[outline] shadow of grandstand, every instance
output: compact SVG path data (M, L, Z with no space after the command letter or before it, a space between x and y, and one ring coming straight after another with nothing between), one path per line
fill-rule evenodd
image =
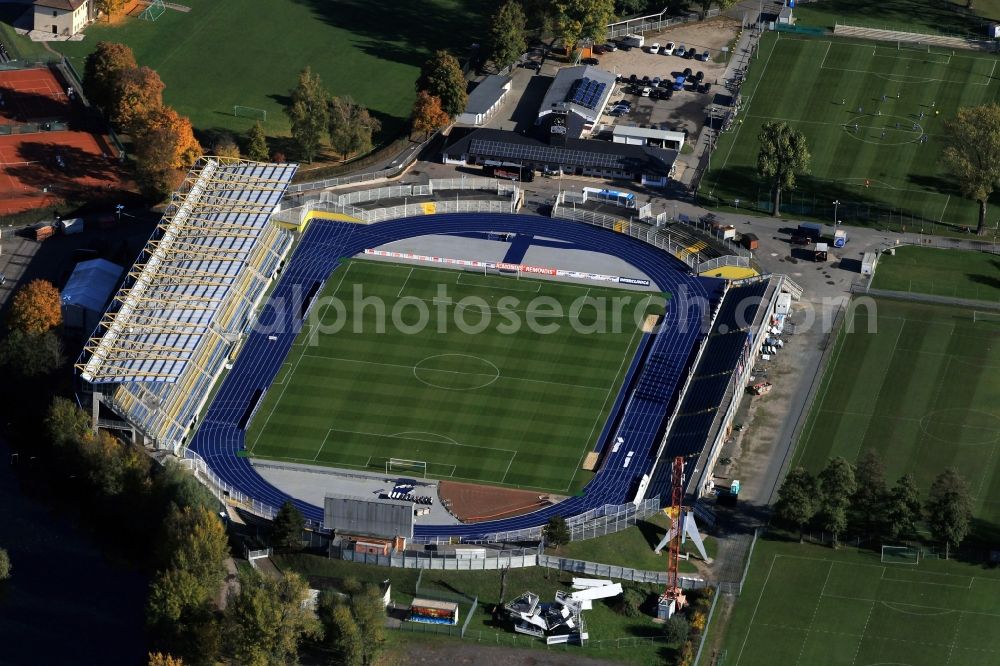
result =
M326 0L296 0L311 8L315 15L329 25L349 31L358 38L358 48L368 54L382 59L420 67L429 54L438 49L448 49L461 60L466 57L470 44L483 42L481 33L488 24L485 13L474 11L473 7L488 7L480 3L389 2L372 2L365 0L349 0L333 3Z

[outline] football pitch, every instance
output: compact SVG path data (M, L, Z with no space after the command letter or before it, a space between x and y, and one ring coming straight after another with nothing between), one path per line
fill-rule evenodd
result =
M438 48L448 48L461 57L487 26L487 5L471 0L426 0L422 2L343 0L184 0L188 13L169 9L155 22L129 18L114 24L98 22L88 27L84 41L52 42L54 47L71 58L79 73L84 71L84 60L100 40L126 43L134 50L138 63L156 70L166 85L163 100L191 119L196 130L245 132L256 121L249 117L234 117L234 105L263 109L268 114L264 125L269 137L289 134L289 121L283 110L300 71L308 66L321 77L326 88L334 95L349 95L370 109L383 124L383 135L392 137L403 129L415 98L414 86L421 64ZM281 144L271 149L287 151Z
M566 493L580 489L593 475L580 469L585 454L594 448L641 338L644 313L664 304L660 294L380 262L352 260L343 265L329 278L304 327L247 432L247 448L252 456L349 468L385 471L387 458L424 461L428 476ZM370 302L363 306L356 295L358 288Z
M796 452L795 463L817 473L832 456L842 456L852 462L869 447L882 454L890 484L904 473L913 473L922 492L926 493L937 474L946 467L955 467L970 485L975 516L989 523L1000 523L1000 385L1000 316L975 320L970 309L875 299L877 315L869 319L878 329L869 334L866 308L856 308L853 320L854 332L848 332L851 316L837 339L828 368Z
M747 580L729 623L719 666L753 666L821 664L825 666L939 666L943 665L984 666L1000 663L1000 580L996 571L953 561L922 560L915 564L885 563L877 553L764 540L758 540Z
M987 301L1000 301L1000 256L986 253L912 246L896 248L895 255L884 254L880 257L872 288Z
M846 224L875 224L899 230L945 232L977 224L978 205L963 198L940 161L946 142L943 125L961 107L993 102L1000 91L996 56L972 51L952 51L934 47L830 38L815 38L771 32L763 36L757 56L752 61L742 90L743 106L731 130L722 134L699 192L708 203L770 212L769 186L756 175L757 137L765 121L784 121L805 134L811 155L810 174L799 177L796 191L783 193L782 213L834 220L834 201L840 201L836 214ZM991 220L1000 215L1000 208L991 204L988 215Z

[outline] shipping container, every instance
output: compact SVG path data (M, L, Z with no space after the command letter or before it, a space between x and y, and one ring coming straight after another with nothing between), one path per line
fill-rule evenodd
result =
M759 245L759 239L755 234L749 233L747 234L743 234L740 241L742 246L746 249L753 251L758 249Z
M846 229L836 229L834 233L833 239L833 243L834 247L839 248L843 248L849 240Z
M799 225L797 231L798 235L807 237L814 241L818 241L823 235L823 225L816 223L804 223Z
M863 256L861 264L861 275L871 275L874 273L878 259L878 252L866 252Z

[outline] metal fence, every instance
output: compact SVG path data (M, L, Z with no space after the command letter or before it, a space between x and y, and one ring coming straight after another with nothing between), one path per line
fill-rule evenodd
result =
M65 122L55 120L47 121L42 120L34 122L28 122L6 123L0 124L0 135L14 135L40 133L55 131L65 131L69 130L69 125Z
M653 571L639 570L631 568L540 554L537 562L538 566L569 572L604 578L609 578L640 583L667 584L669 575L664 571ZM679 576L680 586L685 589L699 589L711 586L702 578Z
M658 13L623 20L607 26L606 40L610 40L631 34L643 34L647 32L659 32L671 27L701 20L701 16L697 13L691 13L681 16L675 16L671 17L667 15L668 8ZM706 11L705 18L711 18L721 14L720 9L714 8Z
M339 549L340 560L394 568L463 571L501 570L508 567L517 568L536 566L539 553L539 548L535 547L517 549L492 551L480 556L475 556L448 554L406 552L388 555L361 553L345 548Z

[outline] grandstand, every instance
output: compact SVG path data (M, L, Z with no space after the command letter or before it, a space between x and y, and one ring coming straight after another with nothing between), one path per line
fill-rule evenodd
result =
M76 366L91 401L95 425L128 429L145 444L179 453L214 382L251 323L254 310L291 245L292 236L269 221L298 165L258 163L229 158L205 157L194 166L170 202L158 226L85 348Z

